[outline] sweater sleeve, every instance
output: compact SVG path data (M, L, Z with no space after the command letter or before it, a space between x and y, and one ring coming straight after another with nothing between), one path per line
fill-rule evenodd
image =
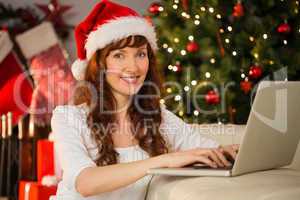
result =
M162 133L166 138L170 146L173 151L184 150L196 148L215 148L219 146L219 143L213 140L203 136L199 130L194 128L189 124L185 122L170 111L165 108L165 106L162 106L162 122L160 128L160 130Z
M68 189L72 191L77 192L75 188L75 181L80 172L85 168L90 167L95 167L96 165L89 155L86 147L84 144L82 135L87 129L86 121L84 112L75 106L60 106L56 107L54 111L52 116L51 123L52 130L54 134L54 139L55 149L58 156L59 161L62 167L63 172L62 179L63 183Z

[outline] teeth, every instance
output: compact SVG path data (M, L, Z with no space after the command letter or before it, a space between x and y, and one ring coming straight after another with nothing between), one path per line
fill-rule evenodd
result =
M139 76L130 76L128 77L120 77L123 78L137 78Z
M138 76L135 76L131 77L122 77L120 78L129 83L136 83L138 78Z
M132 80L133 79L137 79L135 77L133 78L125 77L122 79L128 79Z

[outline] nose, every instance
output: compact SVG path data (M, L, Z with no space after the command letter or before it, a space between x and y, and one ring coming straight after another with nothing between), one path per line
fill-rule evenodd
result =
M124 68L124 71L133 73L138 72L138 68L139 69L137 61L135 57L134 56L130 56L128 59Z

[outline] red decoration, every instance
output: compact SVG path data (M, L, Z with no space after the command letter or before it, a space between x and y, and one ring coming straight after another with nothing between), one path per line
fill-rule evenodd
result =
M35 182L24 181L20 181L19 186L19 200L49 200L50 196L55 195L56 193L57 187L55 186L50 186L50 187L42 185L41 183Z
M250 67L249 73L249 77L253 79L257 79L257 78L261 77L262 73L262 67L258 65L254 65Z
M187 51L191 53L194 53L198 51L199 50L199 46L198 43L197 43L194 41L190 42L189 42L186 47Z
M189 8L189 0L182 0L182 5L185 11L187 11Z
M62 17L63 14L70 9L71 9L71 6L67 5L60 5L60 4L58 0L50 0L50 3L48 4L40 4L36 3L35 5L44 12L45 16L46 19L50 21L57 27L63 28L67 26Z
M176 72L181 72L182 70L182 66L178 64L176 64L175 67L177 68Z
M37 144L37 172L38 182L41 182L43 177L46 176L55 176L55 172L54 153L54 146L52 141L46 140L39 140Z
M279 25L277 29L277 32L280 33L285 33L286 34L291 32L291 28L289 24L287 23L283 23Z
M155 2L153 3L152 3L148 9L149 12L155 15L159 14L160 10L159 12L159 7L161 7L161 5L159 3Z
M215 105L220 103L220 99L219 94L214 91L215 90L210 90L206 95L205 97L206 103L210 104Z
M241 82L240 81L240 86L242 91L246 94L248 94L252 88L252 82L246 80Z
M13 112L13 124L16 125L20 117L27 113L28 113L33 91L32 84L24 72L19 60L16 56L14 52L8 52L7 56L0 62L0 96L2 97L0 100L0 114L5 114L8 112ZM1 48L0 58L2 53L3 53Z
M241 2L239 2L234 6L233 11L233 15L232 13L233 16L238 18L244 16L244 8Z

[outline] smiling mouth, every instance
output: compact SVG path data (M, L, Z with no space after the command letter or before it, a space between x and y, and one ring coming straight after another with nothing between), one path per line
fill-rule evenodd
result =
M136 84L138 80L138 78L141 76L132 76L128 77L120 77L120 79L121 79L127 83L130 84Z

